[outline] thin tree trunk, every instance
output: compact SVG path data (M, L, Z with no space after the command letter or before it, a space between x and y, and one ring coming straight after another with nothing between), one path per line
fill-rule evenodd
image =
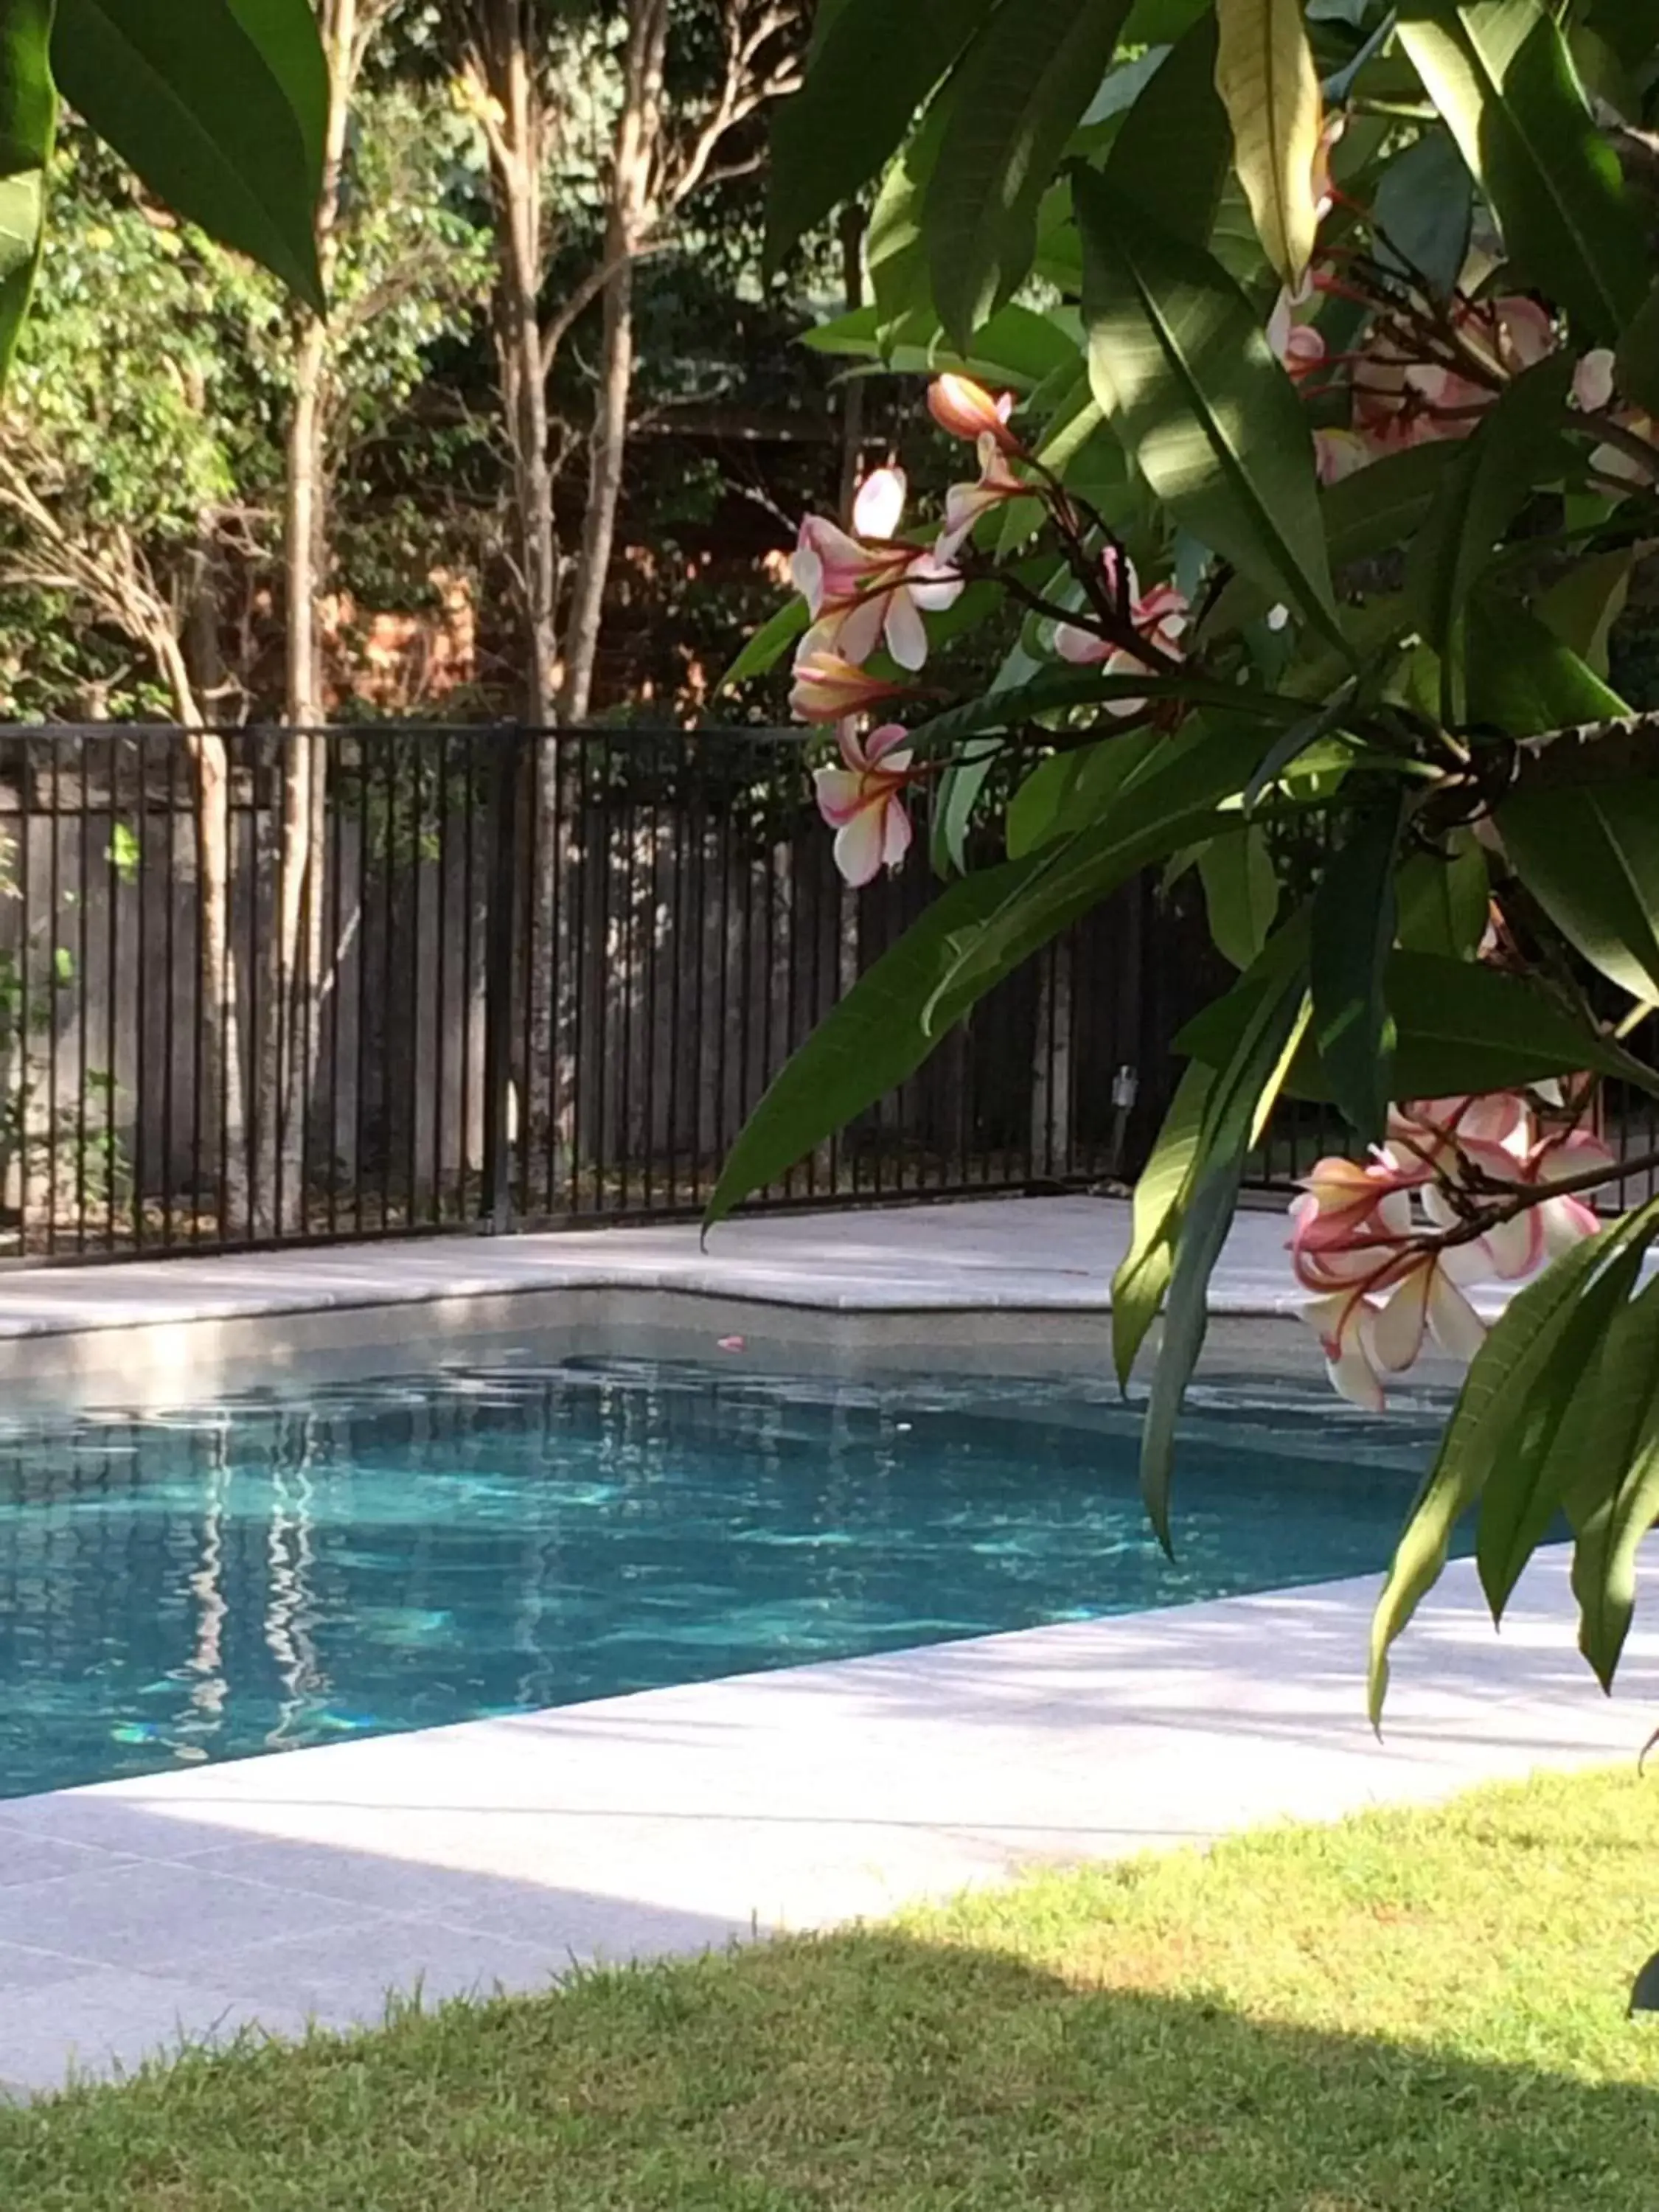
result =
M193 771L198 885L198 1016L203 1042L202 1086L196 1109L210 1136L201 1155L218 1170L218 1235L222 1238L249 1224L244 1080L235 966L231 945L232 846L231 772L224 738L202 727L203 713L177 636L161 632L149 641L171 691ZM191 1192L192 1204L199 1215L203 1193ZM216 1128L216 1107L222 1102L223 1120Z
M326 740L319 733L327 714L317 613L327 569L330 342L326 322L307 308L297 313L293 365L293 403L287 431L284 529L286 719L291 733L279 741L279 799L270 830L271 914L266 936L255 1103L255 1212L258 1233L289 1232L305 1226L306 1129L314 1079L323 951L322 881L326 813ZM326 284L337 258L340 191L350 107L366 36L380 10L354 0L319 0L318 16L331 79L322 184L314 224L319 264Z

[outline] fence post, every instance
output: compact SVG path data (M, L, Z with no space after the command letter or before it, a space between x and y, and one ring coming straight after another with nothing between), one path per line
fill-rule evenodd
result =
M483 1102L483 1150L481 1224L489 1234L509 1234L513 1225L511 1094L516 926L519 903L519 797L526 739L523 726L514 723L501 727L491 752L487 802L488 882L485 889Z

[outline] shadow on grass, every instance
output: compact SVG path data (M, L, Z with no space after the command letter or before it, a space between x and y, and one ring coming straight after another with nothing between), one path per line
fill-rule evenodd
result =
M405 2016L369 2038L234 2049L0 2115L0 2204L15 2212L1613 2212L1659 2202L1659 2095L1648 2088L1244 2017L1205 1997L1079 1987L1004 1955L857 1930L694 1961L592 1975L554 1995ZM1531 2026L1517 2013L1492 2030L1495 2041L1589 2067L1558 2021Z

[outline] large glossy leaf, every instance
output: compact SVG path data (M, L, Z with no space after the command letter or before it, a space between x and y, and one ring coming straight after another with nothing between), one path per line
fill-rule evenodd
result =
M1396 1027L1394 1092L1397 1099L1443 1097L1525 1086L1588 1070L1629 1079L1633 1064L1618 1047L1586 1027L1557 1001L1529 981L1479 963L1397 949L1388 961L1385 1000ZM1176 1040L1177 1050L1214 1067L1226 1061L1250 1010L1251 994L1243 978L1233 992L1188 1023ZM1293 1068L1287 1085L1297 1097L1327 1099L1331 1092L1311 1048Z
M941 1033L927 1030L921 1018L965 936L972 934L1030 872L1030 863L1017 863L970 875L943 891L893 948L861 976L780 1072L750 1115L728 1155L705 1214L705 1228L715 1224L751 1193L775 1181L861 1112L911 1075L933 1051Z
M889 0L844 0L830 19L820 22L803 89L779 105L773 118L765 260L773 270L800 237L871 182L907 137L918 111L990 10L994 0L908 0L900 8Z
M1149 728L1115 735L1078 750L1057 754L1039 763L1013 795L1006 810L1006 831L1008 858L1018 859L1097 819L1112 803L1122 786L1163 743L1163 734Z
M49 60L52 0L13 0L0 15L0 385L9 368L32 291L41 246L46 173L56 128L56 96Z
M1204 1123L1207 1099L1215 1079L1213 1071L1194 1062L1183 1071L1148 1161L1137 1180L1133 1198L1130 1246L1113 1278L1111 1308L1115 1366L1121 1384L1127 1389L1137 1356L1163 1304L1173 1269L1175 1250Z
M1142 1429L1140 1462L1141 1492L1155 1531L1167 1551L1170 1549L1170 1498L1177 1424L1187 1389L1202 1350L1207 1328L1209 1282L1234 1215L1245 1161L1257 1132L1275 1102L1309 1013L1299 929L1281 940L1290 957L1276 957L1280 945L1271 945L1260 965L1266 984L1234 1054L1209 1086L1169 1284L1163 1333Z
M1314 197L1314 168L1322 124L1320 86L1300 0L1217 0L1218 40L1216 82L1231 122L1237 167L1267 259L1287 284L1297 284L1312 258L1319 222L1319 210Z
M324 307L313 236L328 92L327 67L307 0L58 0L52 60L63 95L169 207L217 239L262 262L314 307Z
M1042 850L977 930L963 932L923 1015L929 1030L947 1029L987 988L1065 929L1142 867L1154 866L1220 824L1217 807L1239 793L1255 765L1262 741L1258 733L1225 726L1212 729L1194 726L1141 772L1125 780L1098 821Z
M1562 1438L1571 1488L1565 1494L1576 1531L1571 1583L1580 1609L1579 1644L1605 1690L1610 1691L1633 1613L1639 1546L1659 1516L1659 1284L1653 1284L1619 1315L1577 1393Z
M1571 375L1570 359L1547 360L1517 377L1504 391L1461 450L1411 550L1407 584L1427 637L1453 676L1447 703L1453 719L1461 721L1465 713L1461 690L1462 620L1469 599L1491 562L1499 541L1538 483L1559 477L1562 453L1560 425L1565 416Z
M800 342L813 350L876 362L904 374L959 369L988 383L1032 392L1058 369L1070 369L1077 361L1075 319L1068 328L1063 314L1044 315L1017 303L1006 307L975 334L971 349L964 355L948 344L932 312L912 313L890 328L884 324L880 310L874 305L850 312L805 333Z
M1452 137L1444 130L1432 129L1384 166L1372 204L1379 258L1383 264L1409 276L1431 295L1445 299L1452 293L1468 256L1474 212L1470 174Z
M1212 257L1155 228L1143 210L1121 200L1104 179L1078 173L1073 183L1085 246L1085 305L1093 389L1154 491L1195 537L1233 563L1277 599L1295 603L1341 645L1320 518L1310 431L1291 382L1270 352L1255 306Z
M1629 1299L1641 1272L1641 1244L1630 1243L1589 1284L1561 1328L1559 1339L1481 1491L1474 1562L1494 1621L1501 1620L1524 1568L1570 1499L1581 1513L1591 1494L1613 1492L1628 1460L1642 1402L1622 1370L1630 1358L1641 1358L1641 1337L1631 1341ZM1659 1376L1645 1359L1646 1395L1659 1389Z
M1527 886L1562 932L1598 969L1637 1000L1659 1000L1659 779L1640 782L1516 793L1499 809L1497 818L1509 858Z
M1127 9L1127 0L1014 0L990 15L964 56L947 95L950 111L935 170L926 193L923 220L935 303L945 331L964 349L973 331L1010 296L1029 272L1036 247L1038 210L1065 146L1089 106L1110 63Z
M1017 729L1042 715L1139 697L1176 698L1227 714L1237 720L1255 719L1269 727L1301 720L1299 703L1263 692L1247 690L1197 676L1148 677L1105 673L1100 668L1054 665L1024 683L992 690L915 726L912 744L924 753L936 754L966 737L994 730Z
M1400 794L1389 793L1368 804L1357 816L1344 842L1328 862L1314 901L1310 968L1315 1043L1334 1097L1362 1145L1382 1142L1392 1088L1395 1029L1386 996L1386 970L1397 924L1395 872L1406 811Z
M1625 546L1575 559L1557 581L1534 602L1534 612L1553 635L1584 663L1596 678L1605 680L1609 674L1609 643L1612 631L1626 604L1636 547Z
M1263 950L1279 913L1280 887L1264 831L1258 823L1249 823L1212 838L1200 849L1198 863L1212 940L1225 959L1241 970L1248 969Z
M1320 492L1319 507L1332 570L1339 575L1346 568L1401 545L1421 526L1439 492L1448 467L1460 449L1449 441L1435 441L1387 455ZM1243 623L1265 616L1273 603L1271 595L1244 578L1236 577L1224 587L1204 625L1205 636L1218 635Z
M1421 852L1409 856L1397 876L1398 941L1403 949L1461 959L1472 958L1480 945L1489 919L1491 890L1486 854L1473 832L1462 831L1449 841L1447 853Z
M1113 144L1104 173L1123 199L1144 209L1171 234L1200 248L1209 244L1228 171L1231 126L1216 87L1217 27L1214 15L1207 10L1175 46L1128 112ZM1178 143L1182 159L1171 162L1169 149Z
M1583 1295L1606 1267L1632 1244L1650 1243L1659 1224L1659 1204L1656 1202L1577 1247L1518 1293L1493 1328L1472 1364L1432 1471L1399 1542L1372 1623L1369 1703L1373 1725L1380 1725L1389 1680L1389 1651L1444 1567L1455 1524L1479 1498L1493 1469L1524 1424L1534 1389L1548 1372Z
M1470 601L1467 610L1466 668L1470 720L1518 739L1566 727L1623 718L1631 709L1550 627L1527 609L1483 592Z
M1528 277L1565 307L1588 337L1611 344L1636 313L1648 289L1649 270L1642 226L1625 187L1618 159L1589 113L1561 32L1537 0L1407 0L1401 11L1399 37L1501 223L1509 251Z

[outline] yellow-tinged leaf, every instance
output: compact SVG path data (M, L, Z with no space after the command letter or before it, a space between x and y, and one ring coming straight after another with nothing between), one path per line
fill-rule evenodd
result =
M1307 35L1301 0L1217 0L1218 37L1216 85L1231 120L1237 169L1267 259L1289 286L1299 283L1313 256L1319 217L1314 180L1322 124L1319 78Z

